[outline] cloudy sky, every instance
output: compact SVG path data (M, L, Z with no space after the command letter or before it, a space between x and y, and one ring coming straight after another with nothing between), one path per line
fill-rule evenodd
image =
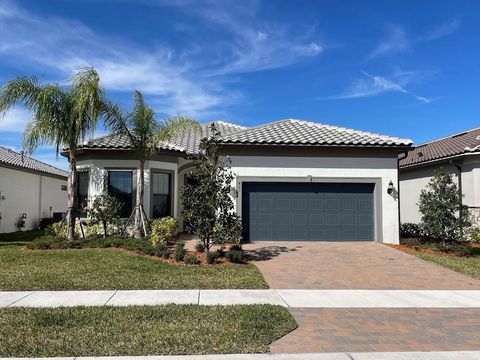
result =
M410 138L419 143L480 125L480 20L480 3L476 1L316 1L246 0L238 1L148 0L139 1L89 0L24 1L0 0L0 83L22 74L35 75L43 81L65 84L76 68L87 65L95 67L110 98L129 109L134 88L142 91L160 119L169 114L191 115L201 121L224 120L246 125L254 125L284 118L298 118ZM0 144L20 151L22 132L31 114L17 106L0 121ZM61 167L66 165L63 159L56 159L52 148L42 147L33 154L36 158ZM99 123L97 135L106 134L103 125Z

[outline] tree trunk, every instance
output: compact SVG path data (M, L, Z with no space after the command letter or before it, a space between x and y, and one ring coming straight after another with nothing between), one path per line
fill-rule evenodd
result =
M136 201L135 224L135 238L140 239L142 236L142 216L141 212L143 208L143 204L144 182L144 161L140 161L140 165L137 174L137 182L136 189L137 187L136 197Z
M67 184L68 207L67 212L67 236L68 240L73 240L75 233L75 219L76 211L75 213L76 197L76 158L75 151L70 148L69 157L70 173L68 177Z

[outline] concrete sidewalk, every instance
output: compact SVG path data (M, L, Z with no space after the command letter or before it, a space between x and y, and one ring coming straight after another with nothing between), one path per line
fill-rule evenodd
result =
M480 359L480 352L470 351L461 351L457 352L393 352L371 353L320 353L298 354L239 354L217 355L199 355L159 356L123 356L101 357L66 357L48 358L58 360L155 360L288 360L385 360L456 360L460 359L465 360L476 360ZM5 360L24 359L26 358L0 358L0 360ZM38 360L45 360L45 358L28 358Z
M186 304L213 305L266 304L280 305L285 307L304 308L473 308L480 307L480 290L298 290L294 289L284 290L230 290L117 290L81 291L22 291L0 292L0 307L45 307L74 306L101 306L106 305L117 306L140 305Z

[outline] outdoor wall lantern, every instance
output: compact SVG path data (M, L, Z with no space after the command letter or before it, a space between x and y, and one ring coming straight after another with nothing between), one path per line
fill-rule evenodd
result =
M394 185L392 181L390 181L388 185L387 192L390 196L393 193L394 189Z

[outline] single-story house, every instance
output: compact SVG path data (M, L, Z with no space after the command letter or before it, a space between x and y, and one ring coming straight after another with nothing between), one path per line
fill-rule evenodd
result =
M18 230L29 230L37 228L40 218L57 216L61 217L66 210L67 204L67 172L4 147L0 147L0 233L12 232Z
M420 145L410 150L400 162L399 176L400 180L400 193L401 223L418 223L422 220L418 205L421 191L426 188L432 176L433 170L442 167L449 173L453 175L454 180L464 195L463 204L470 209L472 223L480 224L480 127L456 134Z
M230 157L232 170L235 175L232 191L237 213L241 216L244 229L244 240L327 241L372 241L398 244L399 237L398 201L396 195L399 153L409 149L413 141L301 120L287 119L253 127L247 127L224 122L215 122L221 134L222 154ZM134 206L135 179L138 163L126 137L104 136L87 141L80 145L77 160L79 170L78 187L80 202L90 202L95 195L106 192L118 197L125 204L123 216L128 217ZM168 216L181 217L180 191L185 181L185 176L192 167L193 160L198 153L200 140L209 135L210 124L203 124L200 130L192 129L178 136L167 144L159 144L158 153L146 163L144 204L148 215L153 218Z

